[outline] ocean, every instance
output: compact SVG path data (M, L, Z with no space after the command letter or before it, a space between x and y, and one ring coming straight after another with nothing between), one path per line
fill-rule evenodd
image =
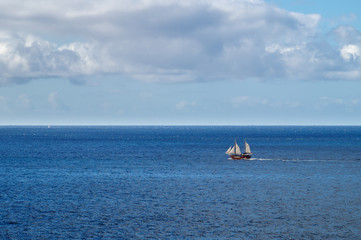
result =
M361 126L82 126L30 126L2 126L0 130L0 239L229 239L361 239ZM251 160L230 160L224 152L234 143L235 137L241 147L245 138L254 154Z

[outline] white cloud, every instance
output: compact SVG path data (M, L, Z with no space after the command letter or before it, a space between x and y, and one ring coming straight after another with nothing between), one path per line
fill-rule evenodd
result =
M287 108L289 109L301 107L301 103L297 101L287 100L283 101L265 98L257 97L243 96L239 96L232 99L231 100L233 107L238 108L244 106L242 107L247 107L251 106L255 107L256 106L263 106L269 108L277 109L282 108Z
M57 94L56 92L51 92L48 97L48 101L51 106L53 107L51 108L56 108L58 107Z
M0 2L0 21L4 24L0 25L0 83L18 83L37 78L59 77L72 79L83 78L87 76L114 73L145 81L179 82L203 80L244 79L250 78L267 79L273 78L328 79L340 78L353 79L360 79L360 74L350 74L360 68L360 62L350 61L360 57L361 40L360 33L352 27L342 26L331 31L328 35L336 38L337 45L328 43L326 38L320 40L317 32L320 15L290 12L268 4L260 0L175 1L145 0L111 0L97 1L93 0L35 1L6 0Z
M359 104L360 100L358 99L355 99L351 100L351 102L354 106L355 105Z
M191 102L183 100L181 101L176 104L176 108L179 110L183 110L191 108L189 107L193 107L197 104L195 102Z
M319 110L329 108L335 108L340 109L340 106L345 109L353 109L359 106L360 100L358 99L343 98L333 97L320 97L318 102L316 102L315 107L315 108Z
M21 109L27 109L31 108L31 101L29 97L30 96L28 96L24 94L21 95L20 94L16 100L16 106Z
M59 96L60 95L56 92L51 92L48 96L48 102L53 110L56 110L65 111L69 110L69 107L65 104L64 103Z
M271 99L258 97L243 96L239 96L231 99L231 104L232 102L233 107L238 108L242 106L264 106L270 108L283 108L281 107L290 108L296 108L301 106L301 104L297 101L288 100L282 101L277 100L277 101Z
M0 33L0 79L0 83L5 83L9 81L18 82L26 81L34 78L55 77L70 77L79 74L84 74L84 71L77 71L73 69L73 65L78 65L81 60L76 52L64 49L60 49L50 42L36 38L32 36L8 35L9 36Z
M2 96L0 96L0 109L3 113L4 111L8 112L9 111L8 104L8 99L6 97Z
M345 61L356 60L359 56L360 58L361 51L359 46L352 44L348 45L346 45L341 48L340 53L342 57Z

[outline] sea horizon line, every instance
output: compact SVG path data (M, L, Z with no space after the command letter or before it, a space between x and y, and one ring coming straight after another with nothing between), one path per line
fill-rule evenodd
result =
M58 127L148 127L146 126L153 127L187 127L185 126L194 127L254 127L288 127L286 126L295 127L335 127L346 127L348 126L353 127L357 127L361 126L356 124L0 124L0 127Z

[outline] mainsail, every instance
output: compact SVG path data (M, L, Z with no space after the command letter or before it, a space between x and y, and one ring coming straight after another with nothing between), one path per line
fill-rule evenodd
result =
M235 155L241 155L242 154L240 149L237 143L235 141Z

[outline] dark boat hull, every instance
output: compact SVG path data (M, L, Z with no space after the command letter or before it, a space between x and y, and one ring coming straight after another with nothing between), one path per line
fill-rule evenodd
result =
M231 159L236 160L247 160L251 158L251 155L245 154L241 154L243 155L230 155Z

